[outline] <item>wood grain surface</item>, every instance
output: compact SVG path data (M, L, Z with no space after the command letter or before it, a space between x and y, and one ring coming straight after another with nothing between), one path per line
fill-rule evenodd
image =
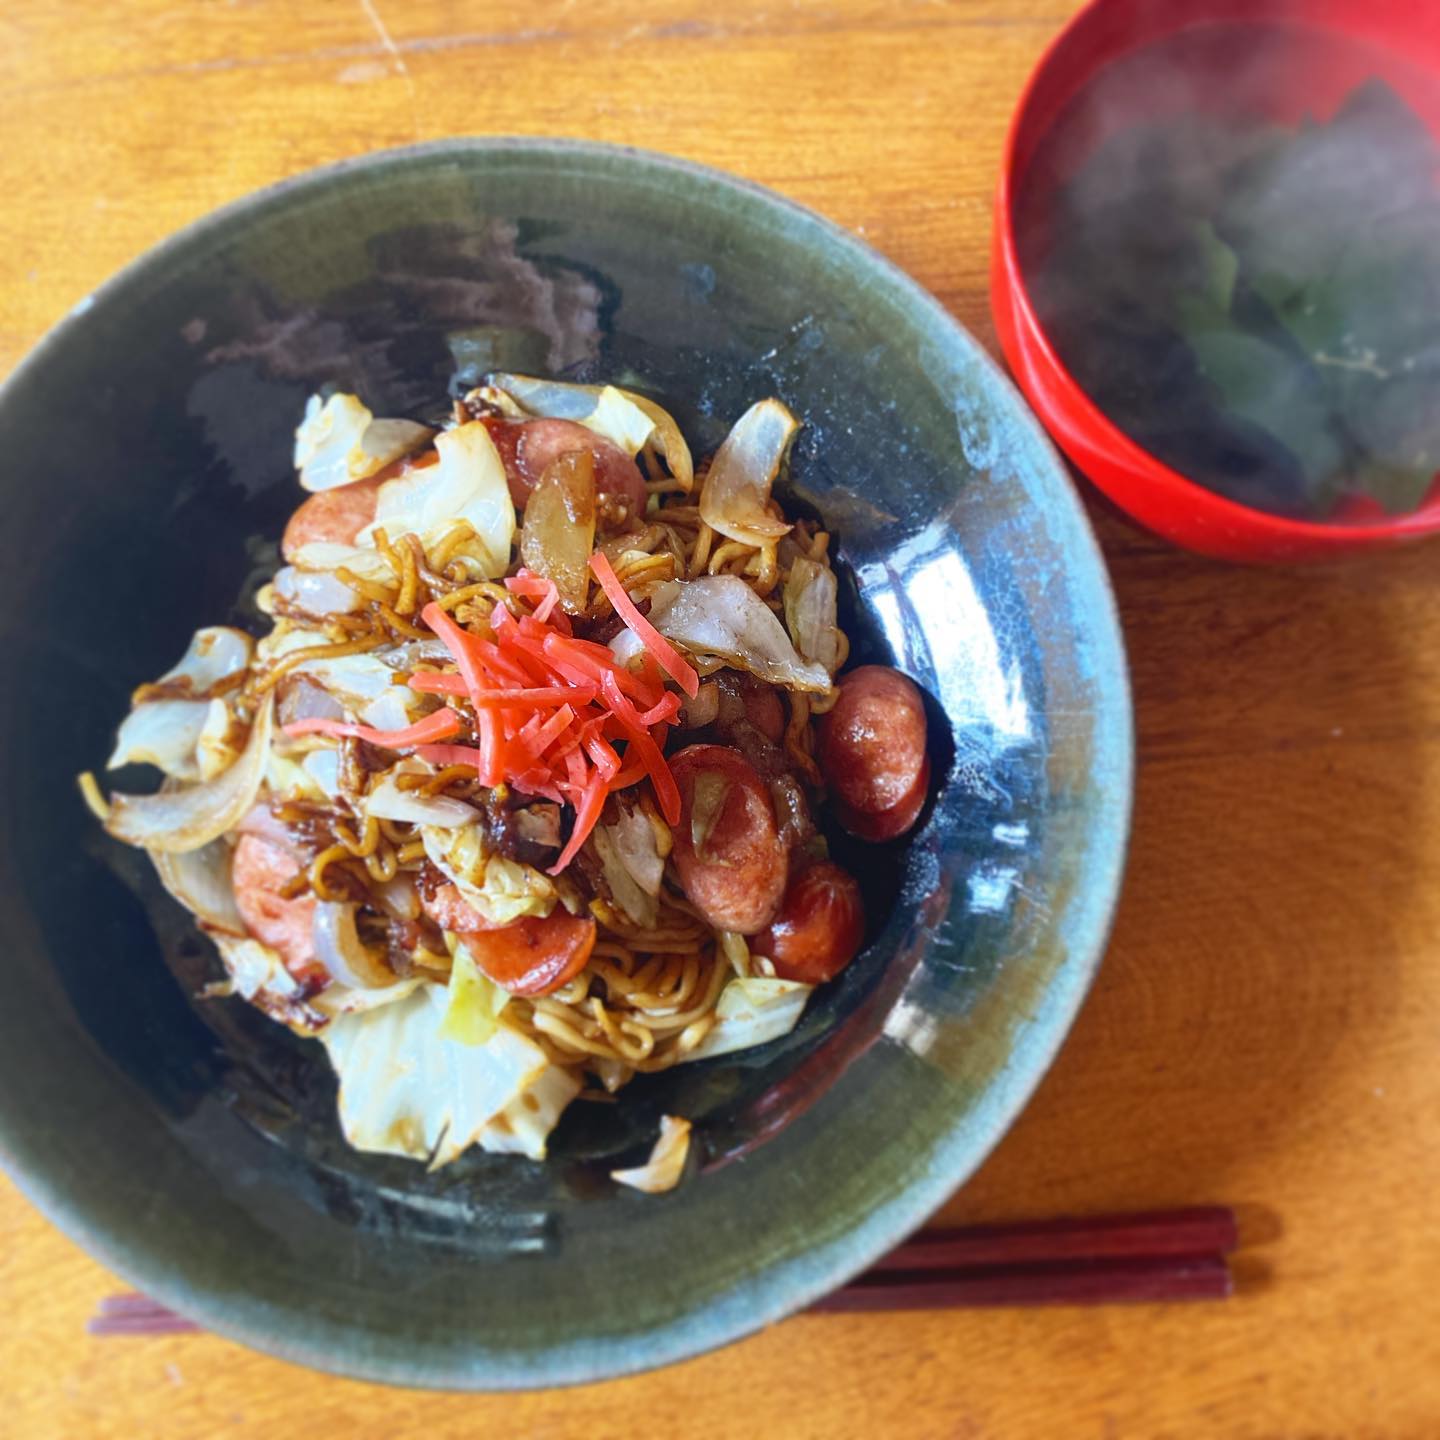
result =
M1059 1061L1010 1137L943 1214L950 1222L1221 1201L1240 1206L1247 1244L1238 1299L1213 1306L798 1318L727 1350L658 1374L569 1392L488 1398L402 1393L313 1375L211 1338L87 1339L83 1322L115 1282L0 1182L0 1433L11 1440L549 1437L944 1437L1250 1437L1281 1440L1435 1437L1440 1418L1440 545L1316 572L1244 571L1184 557L1092 505L1120 594L1134 670L1141 762L1132 862L1117 931L1095 991ZM227 0L3 0L0 20L0 372L109 273L182 224L261 185L319 163L398 143L459 133L566 133L650 146L725 167L816 207L893 257L993 346L985 288L990 205L1004 128L1027 72L1074 0L629 0L533 0L517 7L451 0Z

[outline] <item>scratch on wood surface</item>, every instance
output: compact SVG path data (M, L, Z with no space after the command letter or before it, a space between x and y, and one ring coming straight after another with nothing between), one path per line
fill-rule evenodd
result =
M361 8L381 43L330 45L241 57L226 56L122 69L97 76L0 87L0 101L20 95L37 96L152 79L366 59L387 56L415 93L413 81L403 57L480 48L581 43L614 46L640 42L786 41L814 35L842 35L850 28L844 21L805 17L776 24L767 15L763 30L752 23L678 22L643 22L606 33L553 25L507 31L454 32L394 39L369 0L360 0ZM1053 21L1039 17L945 16L891 16L883 28L888 35L904 35L916 32L1035 28L1054 29ZM561 15L573 9L573 0L566 0Z
M408 93L414 138L418 141L421 137L416 86L403 54L397 46L373 0L359 0L360 6L379 39L384 50L391 58L395 71L404 79Z

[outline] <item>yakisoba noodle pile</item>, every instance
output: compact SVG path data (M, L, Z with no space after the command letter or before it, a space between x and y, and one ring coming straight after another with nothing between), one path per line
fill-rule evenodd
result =
M763 1044L791 1030L813 989L847 965L864 940L858 885L829 858L817 815L878 843L913 826L928 787L924 709L914 685L893 670L865 665L837 679L850 647L838 623L827 532L783 515L771 492L799 425L778 400L755 404L698 471L672 417L642 395L500 375L465 398L442 428L376 418L352 395L312 399L297 433L295 460L307 492L281 542L285 564L258 598L273 627L260 640L228 627L200 630L176 668L137 691L109 765L152 764L165 775L158 793L104 797L88 773L81 787L112 835L149 851L166 886L214 940L228 977L208 993L238 995L326 1049L340 1079L340 1123L353 1146L444 1164L472 1145L543 1159L549 1134L572 1099L610 1100L632 1076ZM668 1116L649 1162L615 1178L651 1190L675 1184L687 1157L689 1122Z

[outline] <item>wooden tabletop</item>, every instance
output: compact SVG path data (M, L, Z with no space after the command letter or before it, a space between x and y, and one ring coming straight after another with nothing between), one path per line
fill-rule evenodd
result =
M1224 1201L1240 1207L1246 1240L1238 1298L1215 1305L798 1318L720 1353L656 1374L587 1389L508 1397L420 1396L316 1376L209 1337L92 1340L83 1326L101 1296L120 1286L0 1182L0 1431L11 1440L330 1436L447 1440L469 1437L851 1437L1124 1437L1417 1438L1440 1432L1440 544L1317 572L1245 571L1182 556L1091 505L1119 590L1134 672L1141 762L1132 859L1118 929L1093 995L1059 1061L999 1152L944 1211L951 1222ZM414 140L469 132L571 134L665 149L763 182L849 226L898 262L992 346L985 282L991 201L1003 131L1026 74L1075 0L532 0L516 7L461 0L125 0L4 0L0 18L0 368L7 371L50 324L115 269L182 224L258 186L320 163Z

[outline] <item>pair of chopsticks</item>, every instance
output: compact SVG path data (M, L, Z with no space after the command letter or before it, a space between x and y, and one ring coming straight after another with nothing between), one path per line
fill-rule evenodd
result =
M920 1232L845 1286L813 1305L810 1314L997 1306L1090 1305L1129 1302L1166 1302L1226 1298L1234 1285L1226 1257L1238 1245L1235 1215L1227 1207L1199 1207L1163 1212L1049 1220ZM156 1335L194 1332L200 1327L140 1293L106 1296L86 1327L93 1336Z
M1086 1305L1221 1299L1233 1293L1233 1279L1226 1258L1239 1241L1234 1213L1228 1207L1196 1207L1172 1211L1049 1220L920 1233L888 1254L861 1275L811 1307L813 1313L959 1308L990 1306Z

